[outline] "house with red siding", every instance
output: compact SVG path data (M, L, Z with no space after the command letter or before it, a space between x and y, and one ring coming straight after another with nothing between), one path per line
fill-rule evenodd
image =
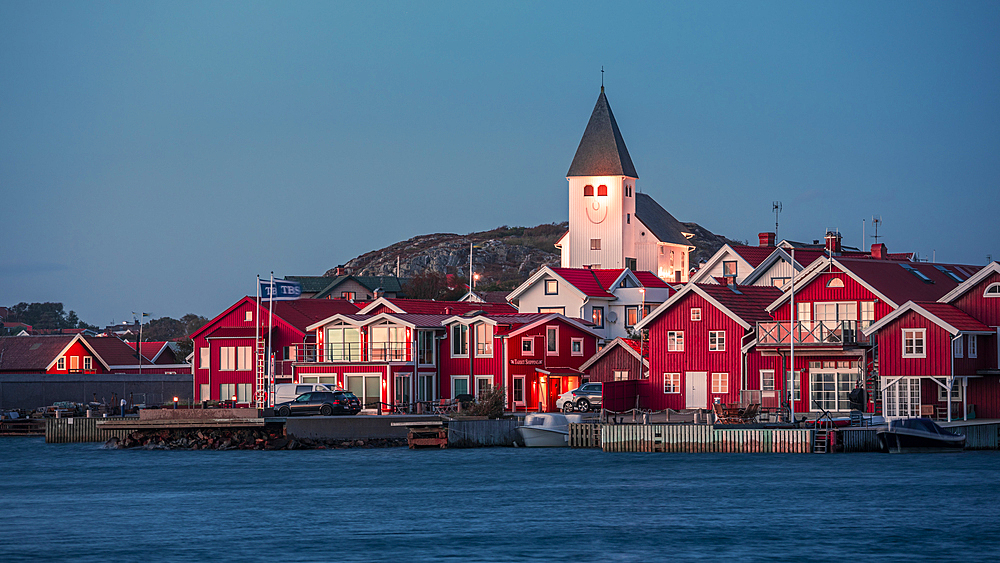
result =
M639 381L648 379L649 361L642 355L643 345L640 340L632 339L616 338L592 356L579 368L587 374L588 382Z
M849 394L856 386L865 385L870 401L869 410L881 414L881 398L876 349L865 330L909 301L936 301L978 270L978 266L927 263L871 258L854 258L827 254L818 258L795 277L793 293L790 281L786 291L766 308L774 320L757 322L756 346L762 356L762 370L770 374L785 374L777 380L777 388L788 393L794 381L794 412L817 415L823 412L846 413L850 411Z
M638 328L648 331L649 351L649 383L639 401L641 408L656 410L706 409L714 402L731 403L740 401L742 390L773 390L773 378L761 377L761 357L754 347L757 322L771 319L765 308L782 293L778 288L711 284L688 284L639 323Z
M194 347L192 368L195 383L196 401L234 401L239 404L256 404L258 389L258 356L263 369L263 359L269 346L272 353L275 383L295 383L293 365L297 360L296 354L302 342L308 342L311 335L307 328L311 324L339 313L356 313L359 308L348 300L301 299L296 301L274 301L272 315L268 302L258 303L254 297L247 295L191 335Z
M505 302L444 301L381 297L366 304L362 304L358 314L378 314L383 313L441 315L459 315L479 311L489 314L510 314L518 312L515 307Z
M146 357L142 357L141 366L134 349L117 337L96 337L76 335L59 335L0 337L0 373L76 374L135 373L187 373L191 367L186 363L154 364Z
M884 413L888 417L930 416L941 419L977 417L1000 418L1000 366L998 362L998 334L1000 330L1000 263L994 262L977 272L935 302L909 301L864 331L877 345L878 364Z

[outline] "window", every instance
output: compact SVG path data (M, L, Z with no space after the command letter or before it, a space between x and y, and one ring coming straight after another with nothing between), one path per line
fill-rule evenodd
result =
M79 368L80 360L79 356L71 356L70 359L70 370L73 371L79 371Z
M993 283L986 288L983 295L985 297L1000 297L1000 282L996 282L998 283Z
M816 321L824 322L825 326L831 328L841 321L857 321L857 302L816 302L814 304Z
M738 265L736 261L723 261L723 276L726 277L736 278L737 276Z
M923 358L926 356L925 351L925 337L926 329L902 329L903 349L902 358Z
M245 322L252 322L253 320L253 312L251 311L246 311L245 314Z
M539 307L538 310L539 313L546 313L565 314L565 307Z
M797 322L803 322L808 323L812 318L812 304L807 302L801 302L797 304Z
M583 338L571 338L571 355L576 356L583 356Z
M546 328L546 355L558 355L558 327L550 326Z
M361 359L361 340L360 329L356 327L344 326L328 327L325 344L327 361L331 362L336 361L357 361Z
M84 356L83 359L83 369L88 371L93 369L92 364L92 357L90 356ZM975 339L974 335L972 338ZM973 356L969 355L971 356L969 357L975 357ZM970 349L971 351L971 346Z
M203 347L199 349L199 358L200 356L199 364L199 368L206 369L210 368L210 347Z
M237 347L237 370L242 371L248 371L252 370L253 363L252 360L252 348L249 346Z
M760 370L761 391L773 391L775 388L775 379L774 370Z
M469 376L452 376L452 398L456 397L457 395L469 393Z
M236 398L236 384L219 384L220 392L219 401L227 401L232 400Z
M625 267L633 271L637 270L637 258L631 258L627 257L624 259L625 263ZM623 284L622 287L626 287L624 286L625 280L622 281Z
M673 394L680 393L680 373L664 373L664 394Z
M709 331L709 351L725 351L725 331Z
M408 361L407 346L407 328L384 323L370 327L370 335L371 361Z
M801 401L801 377L793 377L793 371L787 371L785 381L785 396L787 397L789 388L791 388L790 380L795 380L792 382L794 385L794 401Z
M521 339L521 351L523 355L529 356L534 355L534 347L533 345L534 341L534 337L526 337Z
M210 390L210 384L199 384L199 401L211 401Z
M953 358L963 358L964 354L963 347L963 337L960 335L958 338L954 339L952 344L953 350Z
M860 303L860 319L861 321L860 328L864 329L871 325L874 321L875 317L874 306L876 304L872 301L864 301Z
M356 292L348 291L342 291L341 294L341 299L349 300L353 300L356 299Z
M811 410L816 411L824 410L831 411L850 411L849 395L855 387L859 377L856 365L851 365L855 362L838 362L836 367L848 369L830 370L815 370L810 367L810 388Z
M66 362L65 357L59 357L57 361L57 370L65 370L66 368Z
M788 277L771 277L771 286L781 288L791 279Z
M493 357L493 341L494 329L493 325L486 323L479 323L475 325L476 335L476 353L477 357Z
M407 373L397 373L395 379L395 392L394 399L396 403L410 403L410 396L411 374Z
M614 381L625 381L629 379L629 371L621 371L615 370L617 371L613 371L613 375Z
M599 185L597 189L597 195L600 196L607 196L608 194L608 189L606 185Z
M236 384L236 393L237 399L235 400L239 403L248 403L252 401L252 385L248 383L244 384Z
M638 321L639 310L639 306L629 306L625 308L625 318L626 326L629 327L634 326Z
M582 194L586 197L589 197L594 195L594 187L591 185L585 185L584 188L584 194Z
M901 267L912 274L919 279L925 283L930 284L935 283L922 272L918 270L912 266L908 264L900 263Z
M432 331L418 331L418 363L424 365L431 365L435 363L435 333Z
M951 279L956 282L960 283L965 281L954 272L944 267L945 266L935 265L935 268L939 271L943 273Z
M953 384L951 393L952 401L957 402L961 402L963 399L963 387L957 379ZM943 402L947 401L947 390L940 385L936 385L937 389L937 399L939 402Z
M525 401L524 389L525 379L524 377L514 377L512 383L512 390L513 400L516 405L523 405Z
M701 321L702 316L701 315L701 309L699 308L692 308L690 311L690 320L693 321Z
M600 250L601 248L601 239L592 239L590 240L591 246L591 250Z
M977 335L971 333L968 337L969 341L968 346L968 358L977 358Z
M225 371L232 371L236 369L236 347L220 347L220 365L219 369ZM222 397L228 397L231 395L222 395Z
M452 327L452 344L451 348L452 352L452 357L468 357L468 329L467 325L457 324Z
M598 307L596 306L592 308L592 320L594 325L598 328L604 328L604 307Z
M683 331L670 331L667 333L668 337L668 352L684 352L684 336Z
M544 291L545 295L558 295L558 280L550 279L545 279Z
M831 278L826 285L827 288L844 288L844 281L839 278Z
M630 214L627 213L626 216L626 223L629 224L630 224Z
M712 394L725 394L729 392L729 373L711 373L712 383Z

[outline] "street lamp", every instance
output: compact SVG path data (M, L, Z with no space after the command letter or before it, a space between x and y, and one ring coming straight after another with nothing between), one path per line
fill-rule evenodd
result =
M176 410L178 405L179 397L175 396L173 398L174 410Z

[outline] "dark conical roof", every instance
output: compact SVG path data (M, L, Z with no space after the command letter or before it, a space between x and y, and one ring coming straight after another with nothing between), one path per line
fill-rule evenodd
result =
M601 92L569 170L566 176L625 176L638 178L637 174L602 87Z

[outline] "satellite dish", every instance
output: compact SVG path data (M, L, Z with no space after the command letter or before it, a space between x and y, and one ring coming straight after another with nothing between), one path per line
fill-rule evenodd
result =
M612 311L609 311L607 315L607 320L608 318L609 322L614 323L617 321L617 316L616 312Z

